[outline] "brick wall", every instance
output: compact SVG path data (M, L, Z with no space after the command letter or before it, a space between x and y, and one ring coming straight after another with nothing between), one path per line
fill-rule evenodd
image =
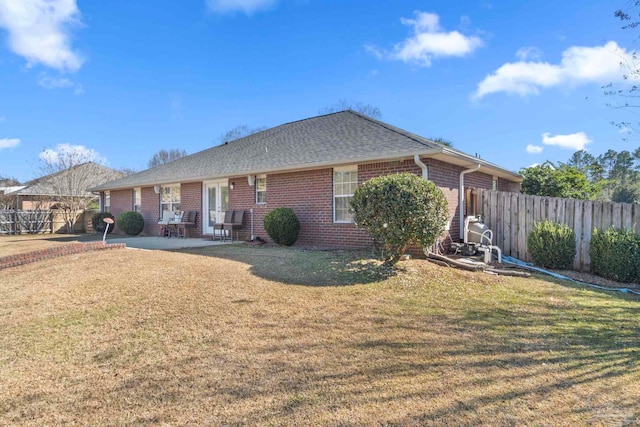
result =
M498 178L498 186L497 190L501 191L514 192L519 192L521 188L521 184L516 182L512 182L502 178Z
M110 213L116 217L121 213L125 211L131 211L133 207L133 192L130 188L125 190L116 190L110 192ZM113 233L118 234L123 234L119 228L116 221L115 227Z
M229 182L234 182L235 188L230 191L230 209L242 209L246 211L243 228L239 232L240 239L247 239L250 235L250 209L254 208L254 234L263 238L269 240L262 226L264 215L276 207L283 206L292 208L301 222L301 229L297 244L304 246L331 247L366 247L372 243L366 232L357 228L352 224L333 223L333 170L329 168L320 170L274 174L267 175L267 204L255 205L254 187L249 187L246 176L230 178ZM431 159L424 159L429 169L429 179L442 189L449 206L449 212L451 220L451 234L455 241L458 236L459 225L458 216L458 190L459 174L465 168ZM376 176L404 172L414 173L420 177L422 170L411 160L384 162L358 165L358 178L360 184ZM493 176L480 172L475 172L465 175L465 186L492 189Z
M160 195L156 194L153 187L141 187L141 210L140 212L143 216L145 224L142 234L152 236L157 236L160 232L160 227L158 224L160 213L159 214Z
M160 234L161 227L158 223L160 216L160 195L156 194L153 187L141 187L141 210L140 212L143 216L145 224L142 234L149 236L156 236ZM183 211L195 210L199 212L197 229L190 229L190 236L194 237L202 235L202 223L200 213L202 209L202 182L196 182L194 183L185 183L181 184L181 207ZM133 192L130 188L126 190L117 190L111 191L111 206L110 211L116 218L121 213L125 211L131 211L133 208ZM123 234L116 224L114 234Z
M202 209L202 198L203 186L202 182L196 182L192 183L183 183L181 186L181 208L183 212L194 211L198 211L198 217L196 223L196 228L187 229L187 232L190 237L202 236L202 217L201 213Z
M106 244L102 242L90 242L88 243L75 243L58 246L51 248L23 253L4 257L0 257L0 269L8 268L35 262L42 260L55 258L68 255L98 250L113 249L120 249L125 247L125 243L113 244Z
M289 207L293 209L302 224L297 245L315 247L340 247L344 248L365 247L372 243L366 232L357 228L352 224L333 223L333 168L316 170L268 174L267 179L267 204L255 204L255 186L249 186L246 176L229 177L228 183L234 183L234 188L229 190L230 210L245 210L243 227L234 232L234 238L245 240L251 237L251 209L254 210L254 234L268 241L268 237L263 227L264 214L277 207ZM466 168L432 159L422 159L429 169L429 179L442 189L448 203L451 222L451 236L456 241L459 235L458 204L458 192L459 174ZM358 165L358 179L360 184L376 176L404 172L413 173L420 176L422 172L412 159L401 161L382 162ZM197 182L181 184L181 203L183 211L195 210L199 212L196 230L192 228L190 236L202 236L202 199L203 183ZM158 235L161 229L157 224L159 217L159 195L155 194L152 187L142 187L142 213L145 219L144 234L149 235ZM120 210L130 210L132 205L132 190L111 191L111 211L116 217ZM465 187L492 189L493 177L480 171L465 175ZM499 183L499 189L517 187L502 179Z

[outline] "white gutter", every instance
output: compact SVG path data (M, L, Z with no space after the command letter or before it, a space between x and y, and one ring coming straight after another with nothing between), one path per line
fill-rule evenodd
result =
M459 233L461 241L464 239L464 220L465 222L464 213L464 176L465 174L477 171L481 168L481 164L479 163L472 168L464 170L460 173L459 182L459 208L460 216L459 220L460 224L460 228Z
M419 166L422 170L422 177L424 180L428 180L428 169L427 165L423 163L420 159L420 157L418 154L414 154L414 161L418 167Z

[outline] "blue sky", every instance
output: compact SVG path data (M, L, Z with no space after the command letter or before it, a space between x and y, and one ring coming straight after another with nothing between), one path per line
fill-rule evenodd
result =
M0 174L24 181L39 176L39 154L44 150L82 149L112 167L142 169L158 149L182 148L190 154L216 145L221 134L239 125L269 127L317 115L320 110L344 98L381 108L383 121L427 137L441 137L453 142L456 148L513 170L547 160L566 161L576 149L584 147L596 156L610 148L617 150L637 148L637 139L611 125L610 121L635 120L629 112L609 108L601 86L621 78L620 61L637 48L634 30L623 30L613 11L630 6L629 0L515 2L487 0L470 1L228 0L154 1L0 0Z

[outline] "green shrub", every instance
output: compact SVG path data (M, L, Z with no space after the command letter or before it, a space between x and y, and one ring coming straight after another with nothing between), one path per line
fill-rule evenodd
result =
M105 218L110 218L115 220L115 217L111 213L107 212L98 212L92 216L92 225L95 232L100 233L104 233L106 224L103 220ZM108 230L108 234L112 233L114 226L110 225Z
M272 210L265 215L264 220L264 226L265 230L272 240L277 244L290 246L294 244L297 240L300 228L300 224L298 219L293 210L289 208L280 207Z
M626 283L633 282L640 282L640 235L634 233L631 231L611 228L605 231L594 229L589 249L589 253L591 260L591 271L595 274L613 280Z
M144 218L140 213L131 211L125 211L118 215L117 220L118 228L128 235L134 236L140 234L144 227Z
M549 221L544 221L536 224L533 230L528 237L527 245L528 251L536 265L548 268L565 269L570 267L573 263L574 258L576 254L576 237L574 231L566 225L556 223Z
M369 180L356 190L350 204L354 212L354 220L357 226L366 229L374 240L382 245L382 257L387 265L397 262L412 242L426 247L431 246L443 232L449 215L447 202L443 193L434 183L409 173L403 173L377 177Z

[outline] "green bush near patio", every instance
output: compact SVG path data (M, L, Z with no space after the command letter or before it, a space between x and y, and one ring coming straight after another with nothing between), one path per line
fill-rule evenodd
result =
M144 218L140 213L132 211L126 211L117 216L117 224L120 229L121 230L128 235L135 236L141 233L144 228Z

